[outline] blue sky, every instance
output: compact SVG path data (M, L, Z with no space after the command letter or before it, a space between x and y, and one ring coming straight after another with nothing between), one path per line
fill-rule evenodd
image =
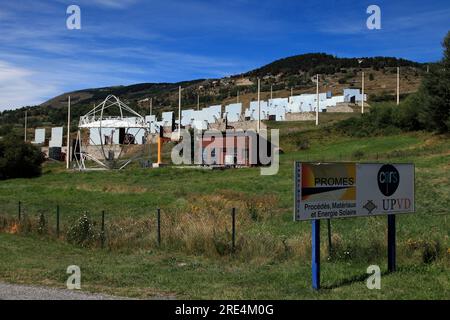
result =
M26 0L16 1L0 0L0 110L41 103L64 92L86 88L149 82L172 82L202 78L214 78L244 72L283 57L310 52L324 52L344 57L383 55L401 57L422 62L435 61L441 58L441 41L450 27L450 2L446 0L427 1L409 0L368 1L326 0L321 1L305 0L284 1L252 0L92 0L69 1L61 0L46 1ZM66 9L71 3L81 7L81 30L67 30L66 25ZM367 6L375 4L381 8L382 30L367 30Z

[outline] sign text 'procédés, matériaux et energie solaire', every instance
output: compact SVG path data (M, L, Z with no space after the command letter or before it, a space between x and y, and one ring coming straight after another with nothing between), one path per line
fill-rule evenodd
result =
M346 163L305 163L295 162L295 220L304 220L338 218L414 212L414 164L368 164Z

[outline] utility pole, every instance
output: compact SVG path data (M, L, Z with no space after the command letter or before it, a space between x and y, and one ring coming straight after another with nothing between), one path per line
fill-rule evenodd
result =
M25 115L24 128L24 140L26 143L27 139L27 111L25 111Z
M319 74L317 74L316 77L316 89L317 99L316 116L316 126L320 125L319 124L319 110L320 106L319 93Z
M365 79L365 74L366 73L362 72L362 89L361 106L361 113L364 114L364 91L365 87L364 89L365 81L364 83Z
M273 99L273 85L271 85L270 98L272 101Z
M152 141L152 134L151 130L152 122L151 120L152 112L153 99L151 96L150 101L150 116L149 129L150 134L149 151L149 166L151 166L152 162L152 153L151 149Z
M400 103L400 67L397 67L397 105L401 104Z
M178 142L181 138L181 86L179 86L179 104L178 117L179 121L178 130L179 134L178 135Z
M291 96L293 96L293 88L291 86Z
M260 78L258 78L258 118L257 131L259 134L260 130L260 125L261 121L260 117L261 115L260 111L261 107L259 106L261 106L260 101Z
M69 95L68 100L68 109L67 128L67 133L66 152L66 169L69 169L70 163L70 129L71 111L71 98Z
M153 98L150 98L150 117L152 114L152 108L153 100L152 102Z
M238 89L237 94L237 103L239 103L239 95L240 93Z
M199 111L200 101L200 97L198 93L197 98L197 111Z

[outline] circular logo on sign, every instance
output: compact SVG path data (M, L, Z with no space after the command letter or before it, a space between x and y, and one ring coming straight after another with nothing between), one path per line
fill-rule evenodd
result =
M380 169L377 176L378 184L379 189L384 196L390 196L394 194L399 186L400 178L398 170L392 165L383 165Z

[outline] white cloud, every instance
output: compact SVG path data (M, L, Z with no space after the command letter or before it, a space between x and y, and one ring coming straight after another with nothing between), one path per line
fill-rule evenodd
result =
M15 66L7 62L0 60L0 110L12 109L21 106L33 105L42 102L42 97L47 96L55 91L56 88L52 85L33 81L34 74L36 73L31 70Z
M90 4L95 4L99 6L102 6L114 9L120 9L128 7L138 2L140 0L92 0L88 2L92 3Z

